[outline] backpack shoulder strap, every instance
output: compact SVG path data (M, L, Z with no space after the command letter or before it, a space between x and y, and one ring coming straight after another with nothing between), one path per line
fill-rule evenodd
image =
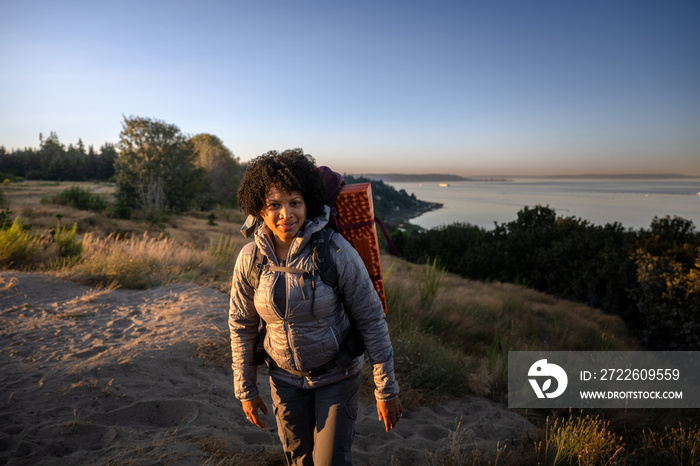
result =
M322 281L333 288L337 293L338 289L338 274L334 261L330 258L331 238L334 232L331 228L326 227L313 235L314 261L314 265L317 269Z
M247 280L254 290L258 287L260 278L262 271L267 264L268 260L266 256L262 252L259 247L255 243L253 257L250 266L247 272Z

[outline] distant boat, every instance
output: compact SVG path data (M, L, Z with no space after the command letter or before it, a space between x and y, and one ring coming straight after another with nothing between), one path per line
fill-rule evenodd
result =
M447 183L439 183L439 187L449 187L449 184Z

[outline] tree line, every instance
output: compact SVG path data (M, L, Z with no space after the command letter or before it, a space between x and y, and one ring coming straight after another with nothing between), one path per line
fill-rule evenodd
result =
M490 231L470 224L456 223L417 233L392 232L392 240L405 259L418 263L435 260L448 270L469 279L516 283L560 297L584 303L622 317L630 327L638 332L642 344L649 349L700 350L700 235L691 221L678 217L654 218L649 229L625 229L618 222L600 226L576 217L558 217L555 211L547 206L526 207L518 212L516 220L500 224Z
M237 188L245 168L216 135L201 134L191 137L184 134L177 126L155 119L139 117L124 117L118 145L106 144L96 153L91 146L86 151L81 139L76 146L70 144L66 149L54 131L45 139L40 135L40 148L19 150L9 153L0 146L0 179L18 180L22 179L64 181L115 181L118 189L116 207L111 211L118 216L129 218L134 211L149 219L156 219L170 212L179 212L193 208L209 210L216 206L235 207ZM397 211L425 209L429 205L404 191L399 191L381 181L345 175L347 183L372 182L376 213L386 219Z
M113 144L105 143L97 153L92 146L86 149L83 143L79 138L77 145L70 144L67 148L61 143L55 132L51 132L49 137L45 138L40 134L40 149L27 148L8 152L4 147L0 145L0 178L12 180L21 179L36 180L71 181L108 180L114 176L114 164L117 157L117 153Z
M236 192L243 168L239 161L217 136L206 134L187 136L175 125L156 119L140 117L124 117L119 141L116 145L106 144L96 153L91 146L86 152L83 142L65 147L53 131L47 139L40 136L40 148L19 150L9 153L4 147L0 147L0 178L12 181L22 179L64 181L115 181L117 186L117 201L112 213L119 217L128 218L135 212L147 219L156 220L169 213L193 209L209 210L217 206L236 207Z

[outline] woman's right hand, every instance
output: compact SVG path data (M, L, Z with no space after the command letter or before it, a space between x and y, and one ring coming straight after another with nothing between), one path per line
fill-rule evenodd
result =
M263 401L259 395L258 397L252 400L248 401L242 401L242 407L245 414L248 420L253 424L261 428L266 428L266 423L261 420L258 413L258 407L262 412L263 414L268 415L268 409Z

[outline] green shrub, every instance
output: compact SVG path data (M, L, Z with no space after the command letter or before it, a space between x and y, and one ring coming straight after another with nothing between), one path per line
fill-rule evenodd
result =
M638 269L638 286L633 292L637 298L639 305L641 340L646 347L653 350L692 350L696 351L700 349L700 247L694 253L695 264L688 266L669 257L658 257L640 250L634 255Z
M217 224L216 222L217 218L216 214L213 212L211 212L208 216L207 218L208 220L207 224L211 226L216 226Z
M12 224L13 221L11 217L12 213L10 210L4 210L0 211L0 230L3 230L9 228Z
M131 219L132 215L132 210L126 198L122 196L118 196L115 204L109 207L108 211L108 215L113 218L124 219Z
M71 229L63 228L59 225L54 231L53 236L53 240L58 250L58 254L59 258L64 259L76 260L82 252L83 246L82 242L75 239L77 224L74 224Z
M0 230L0 266L4 268L12 266L20 266L27 262L37 248L37 240L28 232L29 226L24 224L21 219L17 216L9 227Z
M81 210L88 210L97 212L101 212L107 209L108 206L106 201L100 196L78 186L73 186L44 201L46 202L60 205L64 205Z

